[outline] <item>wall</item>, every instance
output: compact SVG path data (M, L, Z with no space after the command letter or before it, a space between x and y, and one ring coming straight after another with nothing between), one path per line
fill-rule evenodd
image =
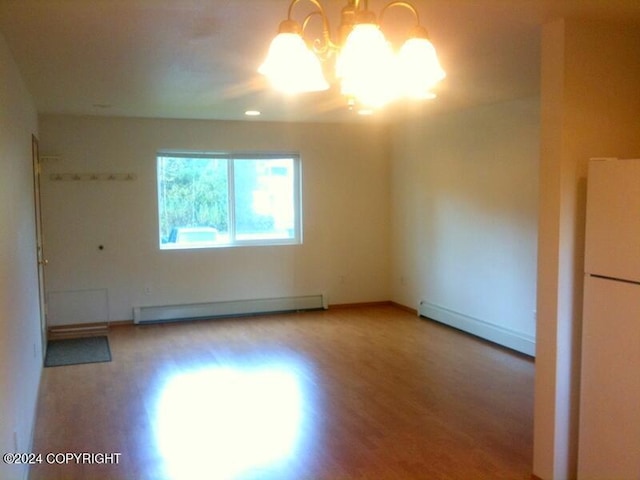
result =
M459 321L484 336L500 330L506 340L517 338L532 355L535 338L537 198L539 145L539 101L537 97L476 108L435 118L411 119L395 129L394 137L392 187L393 248L392 289L394 301L415 308L420 300L438 306L440 313L453 321Z
M240 122L193 121L59 116L41 116L41 152L61 156L45 165L46 178L42 186L44 222L48 258L47 283L49 292L86 292L104 305L106 319L114 321L131 319L133 306L176 304L207 301L278 297L291 295L326 293L330 304L389 300L389 168L387 131L378 125L298 125ZM163 149L198 151L298 151L302 158L304 243L298 246L244 247L181 251L159 251L157 233L156 152ZM137 180L129 182L57 182L48 180L48 174L57 173L135 173Z
M534 474L541 479L570 479L576 476L579 388L584 246L584 226L587 164L590 157L640 157L640 28L636 25L568 19L548 23L542 30L542 113L538 283L538 333L536 359L534 450Z
M23 82L3 37L0 34L0 164L3 170L0 179L0 282L0 452L30 452L39 382L42 369L42 351L36 256L31 138L32 134L37 134L37 115L31 98ZM26 470L18 466L12 466L0 461L0 478L7 479L25 478Z

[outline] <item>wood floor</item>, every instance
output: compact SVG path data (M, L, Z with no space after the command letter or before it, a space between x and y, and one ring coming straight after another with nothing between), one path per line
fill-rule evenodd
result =
M534 366L532 360L389 305L280 315L134 327L113 327L109 333L113 362L44 369L33 452L48 453L120 453L117 464L83 464L74 460L32 466L30 480L117 479L190 480L205 479L318 480L361 479L531 479Z

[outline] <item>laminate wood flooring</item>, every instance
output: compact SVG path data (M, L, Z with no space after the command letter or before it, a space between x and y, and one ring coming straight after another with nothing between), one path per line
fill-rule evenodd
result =
M112 327L109 333L113 362L44 369L42 377L33 452L64 453L120 454L115 457L87 456L79 460L59 456L31 467L30 480L117 479L181 480L214 479L308 480L421 479L531 479L532 462L533 399L534 365L531 359L389 305L158 325Z

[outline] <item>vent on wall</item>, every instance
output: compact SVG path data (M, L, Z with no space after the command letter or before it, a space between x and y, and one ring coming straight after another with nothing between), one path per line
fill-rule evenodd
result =
M305 296L229 301L222 301L179 305L147 306L134 307L133 311L135 324L164 322L250 315L294 311L321 309L326 309L327 305L323 294Z

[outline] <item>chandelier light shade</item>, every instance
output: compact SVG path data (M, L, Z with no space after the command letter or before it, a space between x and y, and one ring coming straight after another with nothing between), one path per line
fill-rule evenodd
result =
M429 39L426 29L420 23L417 9L407 1L392 1L383 8L378 18L368 8L368 0L347 0L347 5L342 9L338 40L332 40L328 19L320 0L307 0L315 8L299 23L293 19L294 6L304 0L292 0L289 6L287 19L280 24L278 35L272 41L266 58L258 71L267 77L274 88L290 94L324 90L330 88L325 73L333 81L339 82L341 92L347 99L347 105L368 111L379 108L399 98L423 99L436 97L432 90L446 75L440 64L435 48ZM416 21L406 40L397 53L392 49L381 28L384 14L392 7L401 7L412 11ZM304 36L309 21L318 16L322 23L322 36L306 42ZM330 60L335 62L333 73L328 69Z
M273 39L266 59L257 71L267 77L274 88L284 93L291 94L325 90L330 87L323 75L322 66L318 57L308 48L300 35L296 33L286 33L280 33Z
M378 25L370 23L356 24L349 34L336 60L336 75L341 83L341 92L364 106L378 108L389 102L394 96L393 66L394 60L393 52Z
M446 77L446 75L440 64L434 47L428 38L426 37L413 37L408 39L401 48L398 54L398 70L402 85L402 90L404 95L410 98L433 98L434 94L429 90Z

